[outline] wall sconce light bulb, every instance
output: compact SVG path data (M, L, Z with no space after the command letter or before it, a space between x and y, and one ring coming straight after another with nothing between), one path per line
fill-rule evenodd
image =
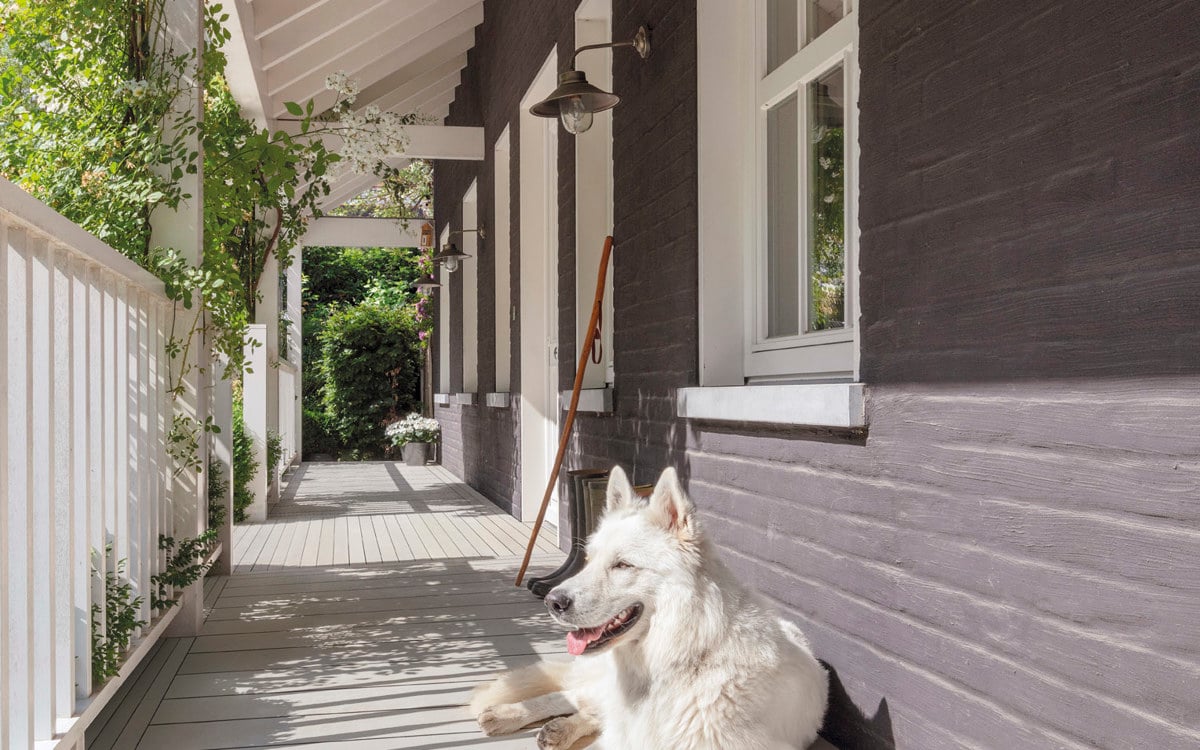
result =
M594 116L585 104L582 97L575 96L560 100L560 118L565 129L572 134L584 133L592 127Z

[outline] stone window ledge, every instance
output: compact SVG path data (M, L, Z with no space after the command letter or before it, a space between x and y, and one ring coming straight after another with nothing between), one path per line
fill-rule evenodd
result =
M759 423L851 429L866 427L864 391L862 383L840 383L836 384L797 384L683 388L677 392L677 415L684 419Z

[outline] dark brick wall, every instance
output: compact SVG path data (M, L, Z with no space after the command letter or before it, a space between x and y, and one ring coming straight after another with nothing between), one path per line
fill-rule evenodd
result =
M1200 373L1200 254L1196 227L1200 219L1200 36L1200 4L1192 0L1152 0L1132 6L1119 0L993 0L971 4L946 0L864 0L862 7L861 256L864 379L868 382L943 381Z
M799 621L836 675L827 736L845 748L1194 748L1200 741L1195 684L1200 676L1200 535L1200 179L1200 2L1033 1L862 0L861 282L864 377L871 425L865 439L740 424L685 423L674 417L674 390L696 382L695 3L614 1L617 37L646 22L655 27L655 56L645 65L618 53L614 73L624 103L615 111L616 250L616 408L611 416L581 415L568 466L621 463L647 482L666 464L677 464L730 565ZM516 103L555 40L569 47L572 3L492 0L450 122L485 125L489 146L508 121L517 142ZM438 410L448 423L447 465L505 507L511 507L518 469L516 412L475 406ZM561 351L574 351L573 154L566 136L560 138ZM491 163L438 165L437 200L451 210L478 173L482 215L491 212ZM513 162L513 300L518 299L518 169ZM490 388L493 355L481 335L481 390ZM486 291L480 299L480 330L491 330L492 304ZM479 260L481 289L492 288L486 249ZM563 388L574 368L564 357Z

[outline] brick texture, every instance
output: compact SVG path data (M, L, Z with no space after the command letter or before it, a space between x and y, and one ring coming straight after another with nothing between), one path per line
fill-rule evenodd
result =
M645 483L667 464L677 465L728 563L800 622L835 675L826 735L843 748L1192 748L1200 745L1200 562L1200 180L1200 3L1189 0L1035 2L1031 0L861 0L861 243L862 363L871 426L864 439L742 424L689 423L675 418L675 389L697 383L695 2L614 0L615 36L629 36L640 22L653 26L655 51L649 65L618 53L613 74L623 102L615 112L615 410L610 416L580 415L568 466L623 464ZM485 126L489 146L507 123L517 144L516 103L553 45L571 46L573 2L490 0L450 123ZM504 507L513 509L519 469L516 410L444 407L446 465ZM560 138L560 351L574 352L573 150ZM481 212L491 224L491 162L437 165L439 220L452 217L470 180L479 177ZM480 252L480 331L493 330L492 265ZM513 160L513 300L519 300L519 163ZM482 335L480 390L490 390L495 355Z

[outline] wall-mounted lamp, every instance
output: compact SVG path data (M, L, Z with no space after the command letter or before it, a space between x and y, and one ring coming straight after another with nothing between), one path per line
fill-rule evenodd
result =
M461 252L453 242L447 242L441 247L441 252L433 257L434 262L443 264L448 272L453 273L458 270L461 261L472 256L468 254ZM467 230L458 230L450 232L449 235L469 233L477 233L481 240L487 236L483 227L477 229Z
M613 93L606 92L588 83L585 74L575 69L575 59L584 51L604 48L633 47L643 59L648 59L651 49L649 28L641 25L633 41L588 45L580 47L573 54L569 68L559 73L559 85L546 99L530 108L530 113L536 116L550 118L559 117L568 133L577 134L585 132L592 126L594 113L605 111L614 107L620 102L620 97Z
M418 280L415 286L416 290L420 293L428 294L441 287L440 283L431 273L423 277Z

